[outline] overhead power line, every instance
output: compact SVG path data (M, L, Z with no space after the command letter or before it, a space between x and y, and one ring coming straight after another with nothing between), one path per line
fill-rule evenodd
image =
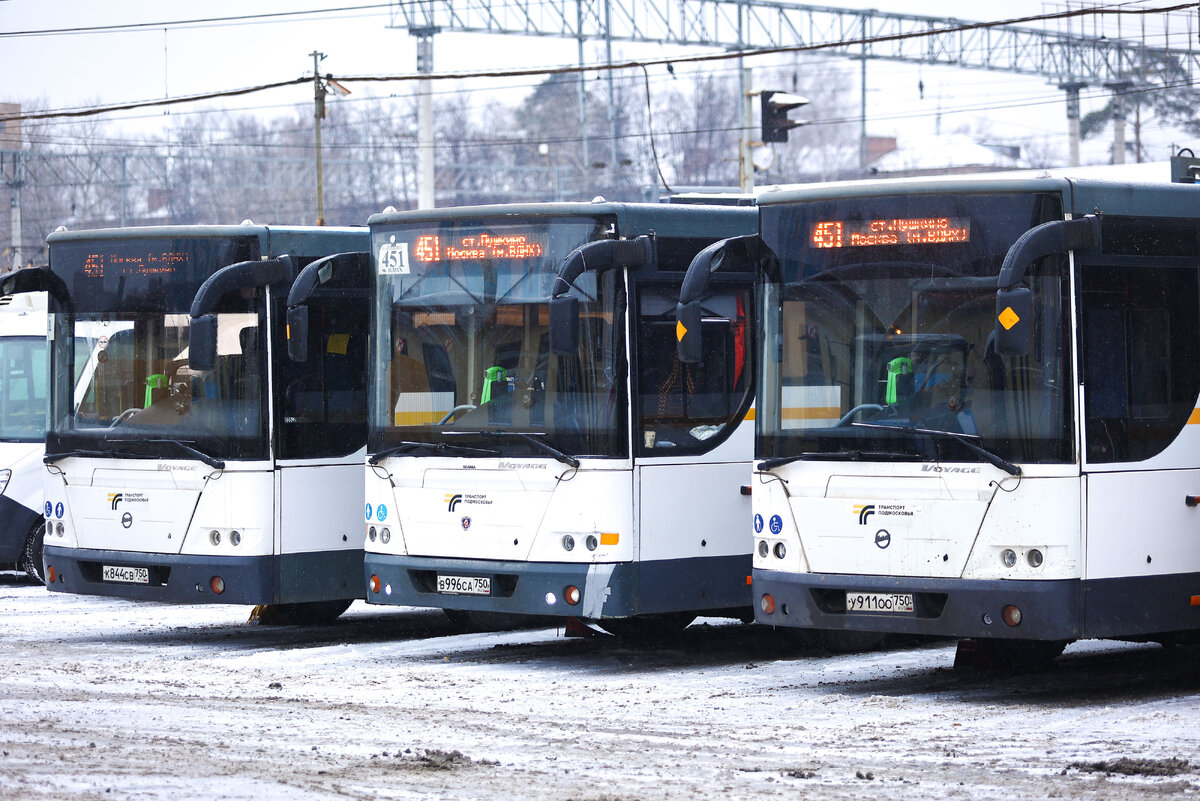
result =
M405 82L565 75L592 72L606 72L666 65L710 62L793 53L816 53L839 50L857 46L865 48L886 43L929 38L951 34L1011 27L1022 24L1112 14L1135 16L1162 14L1200 7L1197 1L1150 8L1084 8L989 22L959 23L940 27L875 36L845 38L835 41L750 49L729 52L626 61L600 64L515 69L388 75L336 75L339 82ZM199 93L181 97L0 116L0 122L93 116L120 111L161 107L239 96L311 82L311 75L288 80L238 89Z
M122 32L132 32L142 30L161 30L165 28L182 28L265 22L289 18L308 17L390 8L393 3L378 3L373 4L309 10L277 12L140 23L119 23L106 25L84 26L8 31L0 31L0 38L32 37Z

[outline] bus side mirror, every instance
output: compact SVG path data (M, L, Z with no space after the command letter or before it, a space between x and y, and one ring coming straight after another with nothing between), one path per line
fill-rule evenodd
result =
M1031 324L1033 316L1033 293L1029 287L1018 286L997 291L996 300L996 318L994 327L995 339L995 349L998 354L1008 356L1023 356L1028 353L1031 334Z
M574 355L578 353L579 337L579 301L577 297L562 296L553 298L549 301L549 341L551 353L555 355Z
M698 364L702 362L703 352L703 346L701 326L702 322L702 313L700 301L692 301L687 303L678 303L676 313L677 356L680 362L686 364Z
M306 304L287 308L287 348L289 358L295 362L303 362L307 360L308 321L308 308Z
M188 365L190 370L198 372L205 372L213 370L216 365L217 349L217 316L212 314L206 314L192 319L189 332Z

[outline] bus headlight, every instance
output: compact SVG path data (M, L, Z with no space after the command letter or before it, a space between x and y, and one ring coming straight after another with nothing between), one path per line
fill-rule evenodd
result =
M375 527L371 526L368 531L368 538L370 542L375 542L377 538L377 531Z
M573 535L567 534L562 537L561 543L565 551L572 551L575 546L575 541Z
M770 552L770 547L766 540L760 540L757 547L758 554L762 558L767 558Z
M221 533L217 530L211 530L209 536L211 544L215 547L220 545L221 539Z
M1043 564L1044 558L1042 552L1038 549L1031 549L1027 554L1027 560L1029 565L1034 568L1038 568Z
M589 551L595 551L599 545L599 541L595 535L588 535L585 540L585 545Z
M57 536L61 537L65 536L65 526L62 521L58 521L55 525L55 532Z
M235 547L240 545L242 538L240 532L235 530L230 533L230 543Z
M777 542L774 547L774 553L776 557L780 559L784 559L786 555L786 545L782 542Z
M385 527L379 533L380 542L385 545L389 543L391 538L391 533L389 528Z
M1011 549L1004 549L1001 554L1001 558L1004 565L1009 568L1013 567L1015 565L1017 558L1016 552Z

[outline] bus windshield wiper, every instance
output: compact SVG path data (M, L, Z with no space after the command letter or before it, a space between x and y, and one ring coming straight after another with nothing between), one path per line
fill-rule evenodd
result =
M573 468L579 468L580 464L579 460L547 442L526 432L487 429L474 432L460 432L488 436L507 437L515 437L523 440L533 445L563 463Z
M500 453L492 449L484 449L452 444L437 442L404 441L396 445L374 454L368 460L368 464L374 465L386 458L396 454L418 449L427 449L439 454L448 452L458 454L466 454L484 456L496 456Z
M50 453L45 454L43 458L43 463L48 465L53 464L63 459L74 457L113 458L121 455L117 451L110 449L105 450L97 449L71 449L66 451L52 454Z
M755 469L759 472L766 472L796 461L807 460L817 461L828 460L866 461L903 458L909 459L918 458L914 454L885 451L840 450L825 452L807 452L765 460L759 463Z
M106 440L107 442L122 443L132 442L162 444L169 444L174 446L211 467L218 470L223 470L226 465L225 461L212 456L183 441L169 438L159 439L117 440Z
M984 448L976 443L978 436L937 429L916 428L912 426L889 424L857 423L850 424L855 427L896 431L910 434L953 439L963 444L966 448L996 467L1014 476L1018 476L1023 473L1019 466Z

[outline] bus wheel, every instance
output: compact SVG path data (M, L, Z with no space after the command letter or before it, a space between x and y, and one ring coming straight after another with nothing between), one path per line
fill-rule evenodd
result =
M608 618L595 621L601 628L614 636L624 640L640 642L652 642L664 640L676 636L695 619L695 614L680 612L674 613L635 616L626 618Z
M280 625L298 626L307 625L327 625L332 623L351 606L352 599L341 600L282 604L261 605L255 608L251 615L251 622L257 621L261 625L275 626Z
M28 534L23 549L21 566L29 576L41 584L45 584L43 557L43 548L46 525L43 521Z
M984 672L1013 674L1041 672L1047 670L1066 647L1068 641L1011 640L1004 639L982 638L958 641L953 669L960 672Z

